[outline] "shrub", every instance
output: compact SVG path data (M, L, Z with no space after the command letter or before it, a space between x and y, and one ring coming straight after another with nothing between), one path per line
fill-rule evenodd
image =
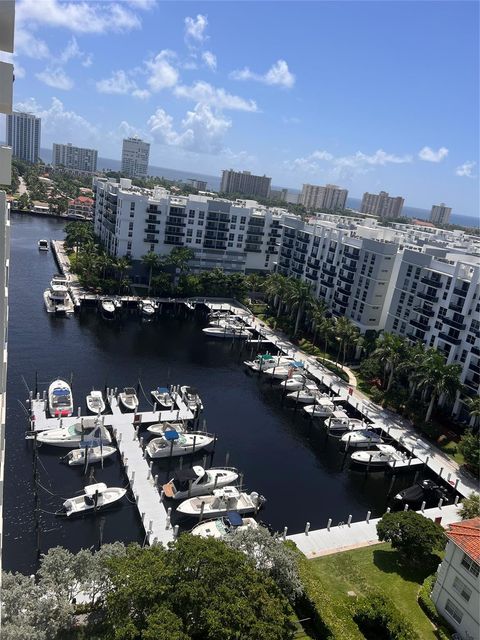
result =
M443 546L445 537L442 527L436 523L420 514L413 511L405 511L396 513L386 513L377 524L377 534L381 541L391 542L393 548L398 549L409 562L413 563L422 561L435 551Z
M438 612L431 598L431 594L436 580L436 574L432 574L425 579L418 593L418 603L427 616L437 627L435 632L439 640L448 640L450 637L453 630L443 617Z
M385 640L416 640L420 638L414 628L408 620L402 616L391 600L382 594L372 594L366 597L361 598L355 603L353 618L361 631L367 639L381 638Z
M473 492L468 496L463 499L461 508L460 513L462 520L474 518L480 516L480 494Z

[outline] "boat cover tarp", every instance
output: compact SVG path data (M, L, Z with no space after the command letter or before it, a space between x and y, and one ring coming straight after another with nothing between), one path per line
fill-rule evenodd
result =
M162 387L157 387L157 392L160 393L169 393L169 392L168 388Z
M424 496L424 489L420 485L416 484L407 488L400 493L402 500L414 502L418 502L422 500Z
M230 524L230 525L235 527L240 526L244 523L243 522L241 515L237 512L230 511L226 513L226 518Z
M173 441L178 439L179 438L179 434L177 431L173 430L168 430L170 431L165 431L164 436L164 438L168 441Z
M70 393L68 389L63 388L61 389L57 388L53 390L53 395L58 396L66 396L70 395Z
M174 476L174 480L175 480L181 483L188 482L191 480L196 480L198 477L197 473L193 469L189 468L179 469L175 471Z

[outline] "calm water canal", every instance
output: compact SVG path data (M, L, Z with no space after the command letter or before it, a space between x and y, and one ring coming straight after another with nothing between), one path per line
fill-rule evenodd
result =
M6 469L4 504L4 569L31 572L35 566L36 550L33 510L32 444L23 438L28 425L24 406L28 393L26 385L33 390L37 371L40 392L55 378L73 379L74 402L86 413L84 399L91 388L135 386L139 377L146 392L159 385L186 384L199 388L204 404L207 429L219 435L214 464L224 464L226 452L230 452L230 462L244 473L245 486L264 495L268 499L260 518L280 531L287 525L290 533L301 531L309 520L312 529L325 526L329 517L336 523L352 514L354 520L363 518L368 510L379 515L386 506L390 478L382 473L367 474L349 470L335 440L329 438L319 429L311 428L303 413L281 403L281 394L269 382L247 373L242 362L249 354L221 341L208 340L201 331L206 321L191 314L163 315L156 321L145 323L134 313L118 323L104 322L93 310L69 319L53 318L45 312L42 294L56 269L51 253L40 253L37 248L38 238L62 238L64 225L52 219L23 218L13 215L12 220ZM56 519L53 513L65 498L72 496L85 485L83 471L60 465L58 457L67 451L46 447L40 450L41 550L61 544L73 550L98 544L102 520L100 516L69 522ZM106 513L103 523L103 541L142 541L144 534L134 507L125 499L120 509ZM113 459L96 471L96 479L113 486L125 486L125 480L118 459ZM150 408L145 398L140 397L142 410ZM397 483L396 488L412 483L408 478Z

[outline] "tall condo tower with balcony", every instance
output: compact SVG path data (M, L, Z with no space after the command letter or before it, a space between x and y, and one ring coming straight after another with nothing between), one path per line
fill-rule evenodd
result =
M123 175L129 178L145 178L148 174L148 169L150 144L136 137L131 137L123 140L122 153L121 171Z
M20 112L15 112L7 114L6 123L6 133L7 145L12 147L14 157L34 164L39 159L39 155L41 135L41 119L30 113Z

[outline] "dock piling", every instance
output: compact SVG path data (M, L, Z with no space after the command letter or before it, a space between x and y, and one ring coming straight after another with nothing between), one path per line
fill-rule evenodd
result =
M172 509L170 506L167 510L166 527L164 528L169 529L171 525L171 515Z
M371 511L369 511L371 510L367 511L366 518L366 523L369 524L371 515Z
M352 517L352 516L350 513L347 520L347 524L350 528Z
M421 512L423 513L425 509L426 506L426 502L424 500L421 505Z
M305 535L308 535L309 534L310 526L310 522L307 522L305 528Z
M289 527L285 526L283 532L283 536L282 536L284 541L285 541L287 536L288 528Z
M409 507L408 503L407 502L404 506L404 511L408 511Z
M200 509L199 522L201 522L203 518L205 503L206 502L202 501Z
M327 522L327 530L330 531L331 526L332 522L332 518L329 518Z

